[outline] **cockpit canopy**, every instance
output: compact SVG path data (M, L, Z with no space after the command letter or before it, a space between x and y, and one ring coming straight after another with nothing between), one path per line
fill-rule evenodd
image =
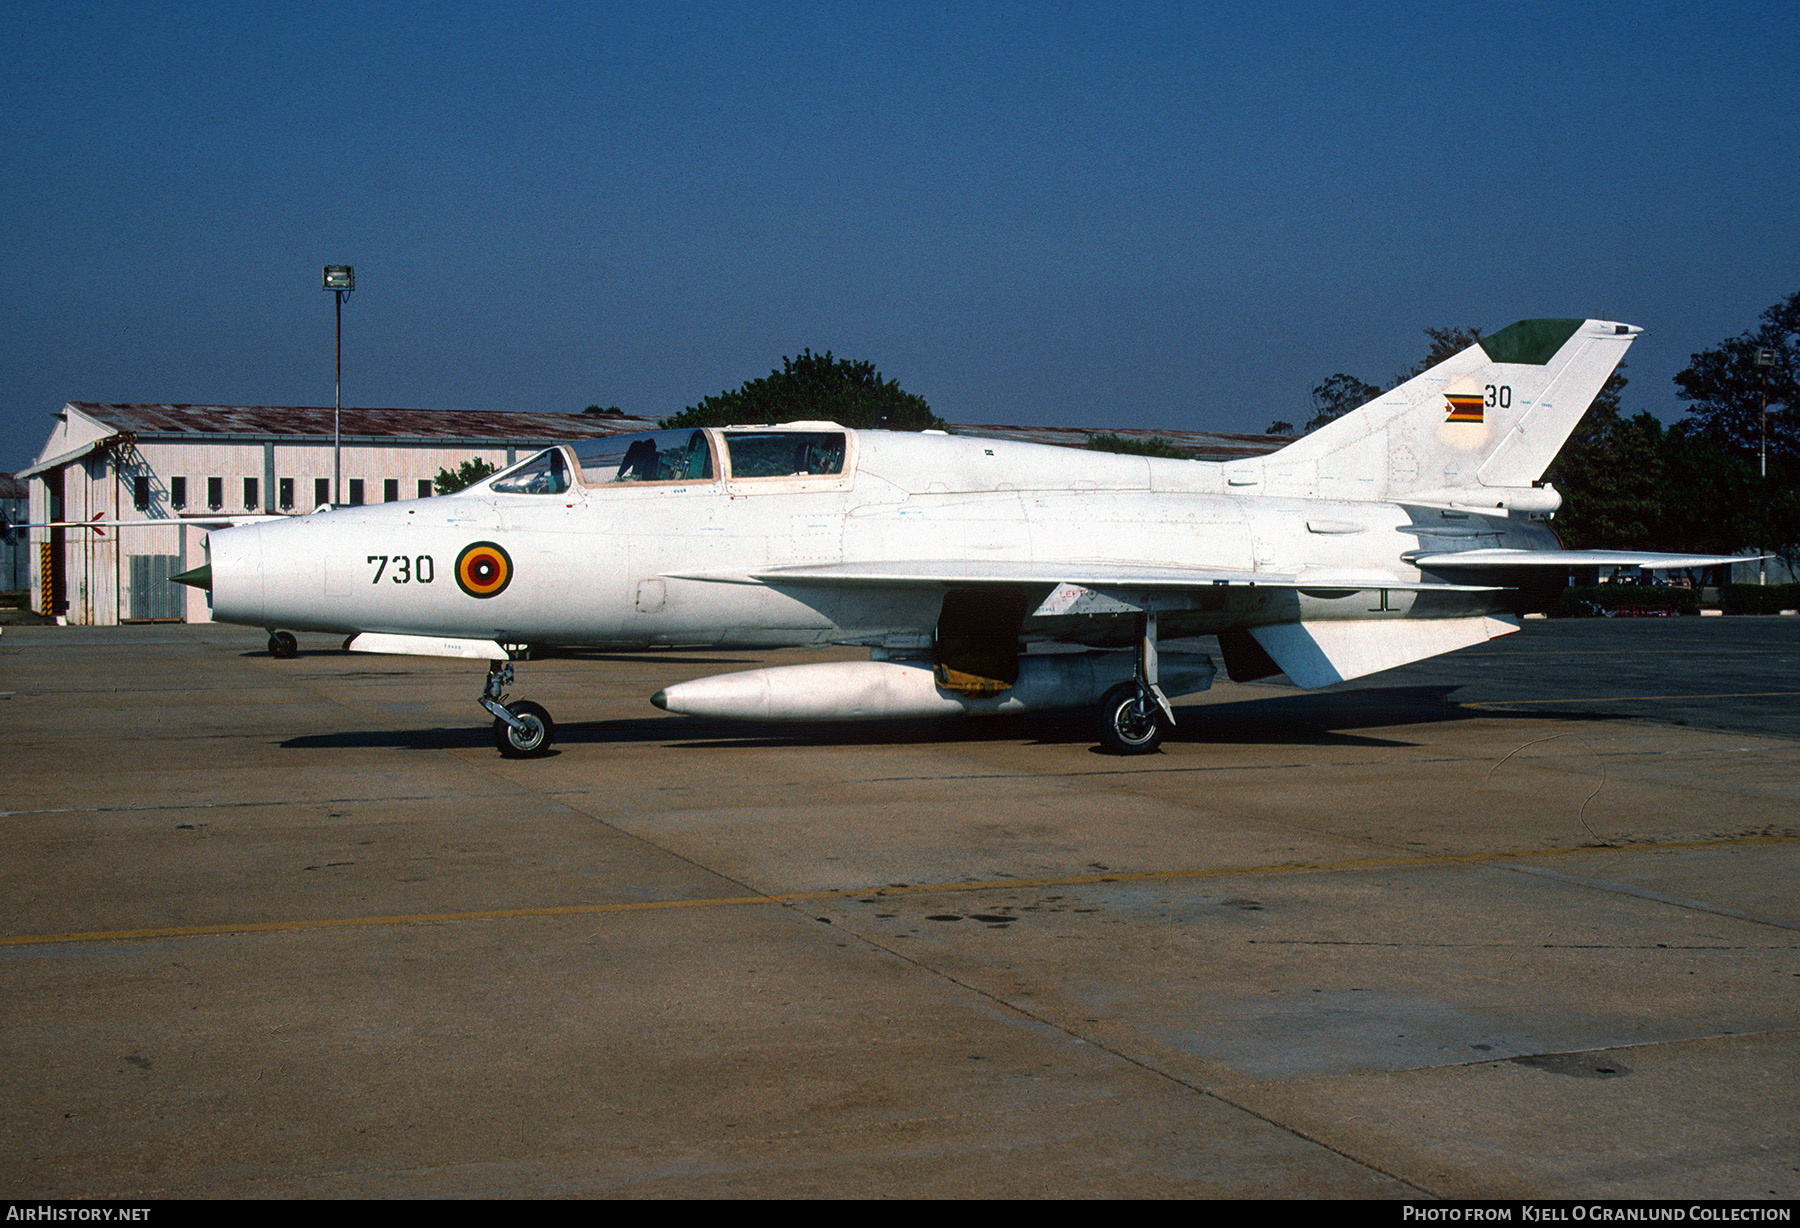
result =
M504 494L563 494L577 483L585 487L603 487L618 483L692 483L713 481L721 474L708 431L692 428L598 438L547 449L489 480L488 489ZM788 478L843 475L846 462L847 436L845 431L813 429L723 431L729 475L734 479Z

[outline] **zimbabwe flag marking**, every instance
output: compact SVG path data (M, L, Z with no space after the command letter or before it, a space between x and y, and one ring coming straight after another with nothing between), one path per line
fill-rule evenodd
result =
M1484 422L1483 396L1477 392L1471 394L1446 394L1447 410L1447 421L1456 422Z

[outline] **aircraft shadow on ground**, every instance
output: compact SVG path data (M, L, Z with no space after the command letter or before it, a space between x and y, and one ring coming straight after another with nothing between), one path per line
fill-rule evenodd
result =
M1453 687L1398 687L1318 694L1290 695L1203 705L1175 705L1177 721L1164 743L1404 746L1412 743L1345 731L1462 718L1467 716L1446 698ZM727 748L733 746L790 746L911 742L1027 741L1039 745L1093 745L1098 737L1093 713L1071 712L931 720L779 725L759 728L708 721L727 736L718 739L696 729L696 736L669 743L678 748Z
M991 717L764 724L663 716L557 724L558 746L658 744L673 749L769 748L1022 741L1040 745L1094 745L1096 737L1092 713L1078 712ZM1180 744L1406 747L1418 743L1356 731L1494 717L1494 711L1464 707L1450 698L1457 685L1376 687L1274 696L1176 708L1177 724L1165 741ZM285 749L466 749L492 746L491 728L473 720L468 727L343 732L300 736L279 743ZM1605 718L1600 713L1532 713L1537 718L1584 721Z

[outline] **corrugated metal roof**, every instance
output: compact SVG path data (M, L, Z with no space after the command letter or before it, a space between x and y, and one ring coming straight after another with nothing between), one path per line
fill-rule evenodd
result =
M347 407L342 410L342 432L345 437L468 440L561 441L657 430L656 420L643 417L480 410L441 410ZM141 436L331 436L333 408L320 407L68 402L74 409L117 430ZM1138 440L1162 439L1202 460L1231 460L1266 455L1292 441L1294 437L1178 430L1101 427L1053 427L993 424L955 424L949 429L960 435L1084 448L1092 435L1107 433Z
M645 418L482 410L440 410L346 407L342 411L342 434L347 437L461 439L573 440L656 429L653 421ZM117 430L139 435L255 435L329 437L334 432L332 407L68 402L72 408Z

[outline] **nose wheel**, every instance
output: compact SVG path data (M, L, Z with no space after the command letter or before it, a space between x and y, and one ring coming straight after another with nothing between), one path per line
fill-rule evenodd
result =
M505 689L515 680L512 663L492 662L479 704L494 716L494 736L496 747L504 758L533 758L546 754L553 743L555 734L554 722L545 708L530 701L505 702Z
M289 659L297 656L297 639L291 631L271 630L268 641L268 649L270 656L279 659Z

